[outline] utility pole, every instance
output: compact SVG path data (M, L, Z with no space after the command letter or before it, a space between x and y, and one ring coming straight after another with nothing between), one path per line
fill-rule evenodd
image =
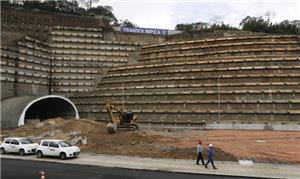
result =
M124 82L122 82L122 103L123 113L125 111L124 104Z
M53 64L52 59L50 55L50 51L49 53L50 50L48 49L49 51L48 51L49 67L49 74L48 79L49 77L48 82L48 95L51 95L52 94L53 82L53 72L51 71L55 70L53 68ZM50 48L49 46L48 48Z
M218 120L220 123L220 76L218 76L217 81L218 86L217 84L218 87Z

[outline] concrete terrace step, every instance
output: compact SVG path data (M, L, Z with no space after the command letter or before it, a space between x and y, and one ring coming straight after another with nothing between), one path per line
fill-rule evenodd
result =
M286 66L277 66L271 65L273 66L244 66L234 67L214 68L192 69L194 68L186 69L164 70L165 71L158 70L154 70L142 72L128 73L120 73L116 74L106 75L105 78L114 77L134 76L149 75L159 75L168 74L181 73L185 74L185 73L189 74L190 73L194 73L199 72L197 73L204 72L202 73L209 72L223 72L223 73L218 76L222 76L224 72L230 71L255 71L264 70L262 71L269 70L288 70L290 71L291 69L300 70L300 65Z
M102 28L92 28L76 27L60 26L55 26L51 29L56 30L66 30L79 31L83 31L98 32L102 32Z
M294 57L287 56L279 57L281 56L272 57L266 56L268 57L260 57L260 58L255 56L250 58L249 56L245 57L240 57L236 59L235 58L229 59L224 58L220 59L211 59L199 60L195 59L191 61L178 61L161 63L147 64L141 64L129 65L111 68L108 72L108 74L117 73L129 73L133 71L139 71L143 70L144 71L160 69L165 69L172 68L170 69L180 68L184 68L182 69L189 68L197 68L195 67L201 68L209 66L213 66L216 67L219 65L223 65L229 67L230 67L234 64L236 64L236 66L239 66L247 64L246 66L252 66L249 64L258 64L257 67L260 64L265 64L263 63L275 65L272 63L277 63L283 65L286 63L291 62L296 65L300 64L300 60L299 57L294 56Z
M220 50L225 48L229 49L238 48L242 50L242 49L255 47L259 46L262 48L266 48L270 47L274 48L275 47L277 48L290 46L294 46L296 47L300 45L300 41L298 40L292 40L294 41L265 42L256 42L236 43L229 43L219 44L205 45L207 44L201 45L197 45L186 47L180 47L160 49L147 51L142 51L140 55L145 56L160 53L177 53L181 51L186 53L189 51L202 51L219 48Z
M274 53L282 53L299 54L300 52L300 47L279 48L275 48L272 47L268 48L259 48L245 49L239 50L241 49L235 50L225 50L219 51L219 50L207 52L188 53L180 54L162 55L150 57L144 57L139 59L139 61L149 61L154 60L152 61L157 61L165 59L173 59L180 58L185 59L199 57L197 58L212 56L223 56L221 55L230 56L236 56L243 55L243 53L252 54L256 53L254 54L258 55L257 53L261 54L268 53L274 55Z
M217 101L219 100L169 100L159 101L155 100L151 101L123 101L125 102L115 100L113 103L119 106L126 106L126 109L147 110L154 110L161 109L170 110L168 109L177 110L183 110L187 109L191 111L199 110L200 109L204 109L208 111L218 109L219 106L221 111L225 111L233 109L238 110L284 110L295 110L300 109L300 100L257 100L223 100ZM81 102L76 100L75 105L81 110L100 109L105 107L105 101L85 101Z
M124 90L127 94L129 90L132 90L136 92L141 91L143 91L142 92L147 90L154 91L163 90L161 91L167 90L171 91L184 90L201 90L199 89L206 90L211 90L215 89L220 88L221 91L239 89L253 89L251 90L260 89L300 89L300 82L246 82L244 83L219 83L221 84L213 83L191 84L172 84L168 85L164 84L160 85L152 85L144 86L146 85L119 87L113 87L97 88L93 91L102 92L106 91L110 92L114 91L115 92L122 93Z
M125 104L133 105L152 104L208 104L212 103L214 104L218 104L219 102L218 100L174 100L166 101L168 100L163 101L159 100L161 101L125 101L124 103L121 101L114 101L114 104L119 105ZM300 104L300 99L297 99L293 100L220 100L220 105L221 104L248 104L246 103L253 104L289 104L287 103L296 104ZM74 104L79 105L101 105L105 106L106 102L100 102L91 101L87 102L74 102Z
M201 91L192 91L190 90L186 91L168 92L170 91L161 92L153 93L155 92L150 92L130 93L126 93L126 96L158 96L187 95L208 95L210 94L215 95L219 93L219 92L224 95L227 94L236 94L234 95L243 94L247 95L254 94L262 94L271 95L275 97L279 94L293 94L294 96L300 94L300 90L294 89L296 90L290 90L284 89L286 90L237 90L219 91L215 90ZM106 96L111 97L122 96L125 94L119 93L114 94L110 93L104 94L103 93L99 93L96 91L92 91L92 93L85 94L79 93L71 97L73 98L77 98L98 97L104 97Z
M214 43L212 42L218 43L232 41L236 42L239 41L241 42L246 41L255 41L264 40L271 41L269 40L293 39L299 39L299 36L295 35L266 35L264 36L255 36L239 37L221 38L211 38L200 40L181 41L179 42L169 42L157 44L150 45L146 45L141 48L145 49L160 48L166 46L186 45L191 45L199 43Z

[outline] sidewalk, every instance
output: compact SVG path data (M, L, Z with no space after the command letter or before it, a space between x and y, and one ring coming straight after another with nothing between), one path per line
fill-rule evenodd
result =
M110 167L126 168L131 169L153 170L173 172L191 173L208 174L218 175L237 176L249 176L254 177L275 178L279 178L300 179L300 165L273 164L269 164L255 163L254 166L243 166L236 162L220 162L216 161L215 164L218 169L216 170L212 169L211 164L208 169L201 165L195 165L195 160L169 159L143 158L139 157L119 156L106 155L98 154L96 155L84 153L75 159L64 160L60 160L55 158L44 158L40 159L35 156L23 156L13 155L9 154L1 155L1 158L19 159L26 160L44 161L51 162L64 163L75 164L88 165Z

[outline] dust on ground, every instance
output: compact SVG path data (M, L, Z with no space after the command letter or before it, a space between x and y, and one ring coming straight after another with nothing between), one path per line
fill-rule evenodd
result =
M215 160L230 161L235 161L239 159L250 159L259 162L294 163L300 164L300 133L288 131L259 131L237 130L202 130L180 129L148 129L142 128L137 131L119 131L115 134L108 134L106 128L106 124L87 119L73 120L66 120L59 118L47 120L43 122L35 124L28 124L16 129L10 130L1 130L2 137L8 136L29 137L39 140L44 139L61 139L74 142L74 138L82 137L87 139L87 145L79 140L75 141L80 148L84 152L104 154L121 155L162 158L187 159L195 159L196 155L196 145L200 139L206 149L209 143L214 144L215 154ZM206 151L204 155L206 159Z

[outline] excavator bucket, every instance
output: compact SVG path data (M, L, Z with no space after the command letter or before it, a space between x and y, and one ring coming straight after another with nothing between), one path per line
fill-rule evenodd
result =
M116 124L108 123L106 126L107 129L110 134L115 134L117 130L117 125Z

